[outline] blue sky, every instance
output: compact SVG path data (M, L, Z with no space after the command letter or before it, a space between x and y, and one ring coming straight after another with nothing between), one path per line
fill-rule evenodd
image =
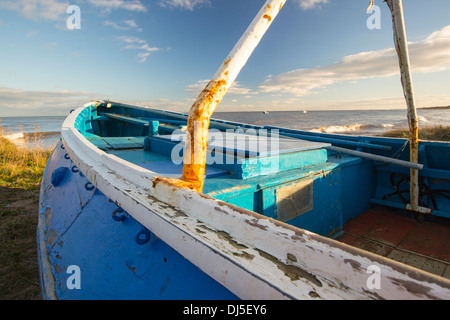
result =
M0 117L11 116L65 115L68 111L94 99L106 99L170 110L187 112L199 93L221 64L266 0L0 0ZM239 75L235 83L216 111L379 109L405 108L395 51L393 45L391 16L386 4L380 0L374 1L380 8L380 29L368 29L367 20L373 15L366 12L370 0L288 0L285 5ZM450 0L404 0L404 5L417 107L450 105ZM77 5L81 12L81 30L68 30L66 22L71 15L66 12L69 5Z

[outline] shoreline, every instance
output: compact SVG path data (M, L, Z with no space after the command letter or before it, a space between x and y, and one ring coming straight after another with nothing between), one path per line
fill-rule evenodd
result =
M450 106L436 106L432 107L421 107L416 109L420 110L418 109L423 110L429 110L442 109L446 110L444 109L450 109Z

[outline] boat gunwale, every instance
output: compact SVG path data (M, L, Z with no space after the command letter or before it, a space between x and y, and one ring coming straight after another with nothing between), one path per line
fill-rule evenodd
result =
M183 197L198 205L208 208L206 214L201 210L196 210L193 218L220 232L220 227L214 219L221 221L227 215L247 223L246 228L250 228L251 232L257 234L269 230L272 236L279 238L282 233L291 234L290 245L294 247L303 244L316 245L317 254L332 253L345 258L341 267L349 267L360 276L366 271L362 266L371 263L377 263L388 269L392 280L394 273L398 277L397 282L393 281L389 283L411 298L423 297L424 292L439 292L445 296L450 297L450 281L441 277L430 274L403 264L307 231L261 215L255 212L243 209L185 188L181 188L159 180L156 173L132 164L113 155L108 154L97 148L84 137L75 127L75 120L84 108L91 107L92 103L73 111L63 123L61 135L65 148L73 162L94 185L107 196L112 199L116 196L123 197L123 201L114 200L134 218L146 227L151 228L144 215L139 216L135 215L133 210L138 202L132 198L126 190L118 188L111 179L101 174L103 170L117 170L113 175L121 179L132 188L143 190L156 200L182 211L187 216L193 216L193 211L180 205ZM234 281L218 274L213 270L205 270L205 266L198 261L188 259L212 277L218 276L218 281L242 298L256 298L248 293L242 292L242 288L233 288L241 279ZM356 292L362 288L352 288L342 296L348 295L360 298L373 298L378 295L368 291ZM286 288L277 287L276 291L286 298L306 298L303 292L299 296L282 293ZM339 287L339 275L336 279L328 279L331 285L319 292L326 295L328 290L334 285ZM286 255L282 258L275 252L269 252L272 256L281 261L295 265L292 261L286 261ZM139 205L156 215L162 217L160 212L141 203ZM170 245L170 235L162 234L156 232L157 236ZM227 255L226 259L241 267L239 258ZM239 242L249 244L243 237L236 237L236 233L231 235ZM193 234L188 234L197 242L204 242L204 239ZM325 280L327 273L321 274L321 270L315 270L317 276ZM213 255L222 254L219 248L210 248ZM259 267L254 270L246 270L253 275L258 275ZM424 291L414 292L417 285L424 287ZM186 257L190 254L183 253L183 247L175 249ZM259 280L268 284L267 280L256 276ZM272 268L279 269L276 263L272 262ZM284 287L286 283L280 280L280 287ZM142 110L152 111L143 107L135 107ZM255 295L257 299L268 298ZM303 268L306 262L298 263ZM120 170L125 165L127 170ZM107 183L112 186L108 190ZM434 298L440 298L438 293Z

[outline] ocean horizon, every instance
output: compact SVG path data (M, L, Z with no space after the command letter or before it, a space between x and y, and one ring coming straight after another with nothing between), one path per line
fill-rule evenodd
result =
M302 111L272 111L264 112L260 111L226 112L215 112L211 118L261 126L273 126L305 131L355 135L380 135L387 131L394 129L403 129L408 128L407 114L406 110L397 109L393 110L368 110ZM62 123L67 116L40 116L38 117L1 117L0 126L3 136L9 139L23 144L32 139L40 138L43 147L53 147L59 139ZM450 108L425 108L417 110L419 127L424 127L441 125L450 126Z

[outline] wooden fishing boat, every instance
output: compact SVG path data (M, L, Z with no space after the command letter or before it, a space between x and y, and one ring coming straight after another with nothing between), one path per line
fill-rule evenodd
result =
M450 144L423 140L415 149L414 140L322 134L268 126L263 127L211 118L212 113L250 54L285 1L269 0L188 113L184 114L129 105L112 101L93 101L71 112L62 126L61 139L50 158L42 180L38 232L39 259L43 297L47 299L396 299L450 299L450 226ZM418 159L413 161L417 149Z

